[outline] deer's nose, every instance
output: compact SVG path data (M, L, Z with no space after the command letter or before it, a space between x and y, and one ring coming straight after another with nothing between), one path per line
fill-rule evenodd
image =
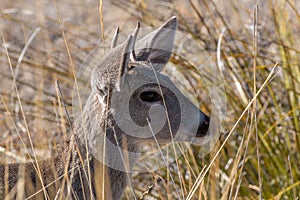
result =
M210 122L210 120L208 116L204 114L202 114L198 128L196 137L201 137L206 136L209 128Z

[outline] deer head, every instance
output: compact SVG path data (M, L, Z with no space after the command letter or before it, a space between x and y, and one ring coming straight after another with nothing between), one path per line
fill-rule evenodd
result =
M138 22L137 27L124 43L117 46L118 28L112 42L112 49L102 58L94 69L91 78L92 91L84 109L89 116L86 120L92 128L86 130L89 149L95 154L101 154L101 148L99 151L99 137L103 137L103 131L114 132L106 136L113 140L121 136L126 136L128 148L135 152L137 144L148 142L168 143L173 141L180 142L198 142L208 137L209 118L181 93L169 78L161 72L171 57L177 23L177 19L174 16L159 28L141 39L137 39L140 26ZM106 119L106 127L103 126ZM90 122L92 117L93 122Z

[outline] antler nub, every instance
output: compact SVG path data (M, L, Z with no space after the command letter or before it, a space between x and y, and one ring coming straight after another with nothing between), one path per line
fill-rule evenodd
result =
M119 34L119 27L117 27L114 34L111 45L111 49L117 46L117 42Z
M138 20L137 25L132 35L133 35L133 48L131 53L130 58L131 61L135 61L136 59L135 50L134 52L135 47L136 39L137 41L137 36L139 32L140 27L140 23Z
M133 36L131 35L130 34L127 40L126 46L124 50L122 55L123 55L120 66L119 71L117 85L117 89L119 92L122 85L123 81L125 78L126 73L128 68L128 64L133 50L133 45L134 41L133 40Z

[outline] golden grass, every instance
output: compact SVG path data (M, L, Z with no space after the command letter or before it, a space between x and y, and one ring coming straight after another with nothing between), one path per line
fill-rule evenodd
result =
M86 5L77 1L73 4L53 1L48 5L44 2L29 5L17 0L17 4L2 3L1 8L0 26L2 30L2 45L0 53L1 64L0 75L0 133L0 159L10 163L22 160L36 161L44 158L44 150L51 156L58 150L62 150L63 143L61 138L65 138L70 126L64 106L71 114L72 92L79 96L79 91L86 81L75 75L87 54L97 45L97 41L109 38L118 24L122 30L132 29L138 18L143 24L158 25L173 14L179 17L179 30L190 37L204 49L198 56L204 53L212 58L224 75L226 103L226 118L222 125L219 141L211 152L204 158L200 156L201 147L190 146L176 162L154 172L133 174L133 184L137 196L146 199L176 199L180 198L192 199L297 199L300 195L300 48L299 35L300 25L300 5L295 1L265 1L257 6L237 1L227 1L226 5L206 0L197 3L193 0L173 3L165 1L156 2L114 1L108 3L99 1ZM196 91L204 86L203 81L208 80L212 74L202 77L197 70L182 58L173 56L170 60L176 68L192 84L182 86L187 92ZM207 100L201 105L203 109L209 112L213 109ZM151 159L147 162L153 166L162 161L161 157ZM132 199L132 189L126 190L125 199ZM61 87L61 95L55 88L56 79ZM195 97L200 101L203 97L198 92ZM41 12L46 7L54 11ZM119 18L113 17L112 13L117 14Z

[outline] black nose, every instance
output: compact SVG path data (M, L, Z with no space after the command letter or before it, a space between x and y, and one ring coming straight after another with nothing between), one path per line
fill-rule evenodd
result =
M198 137L202 137L207 135L207 132L209 128L210 122L210 120L208 116L204 114L203 113L200 117L200 122L198 127L197 134L196 136Z

